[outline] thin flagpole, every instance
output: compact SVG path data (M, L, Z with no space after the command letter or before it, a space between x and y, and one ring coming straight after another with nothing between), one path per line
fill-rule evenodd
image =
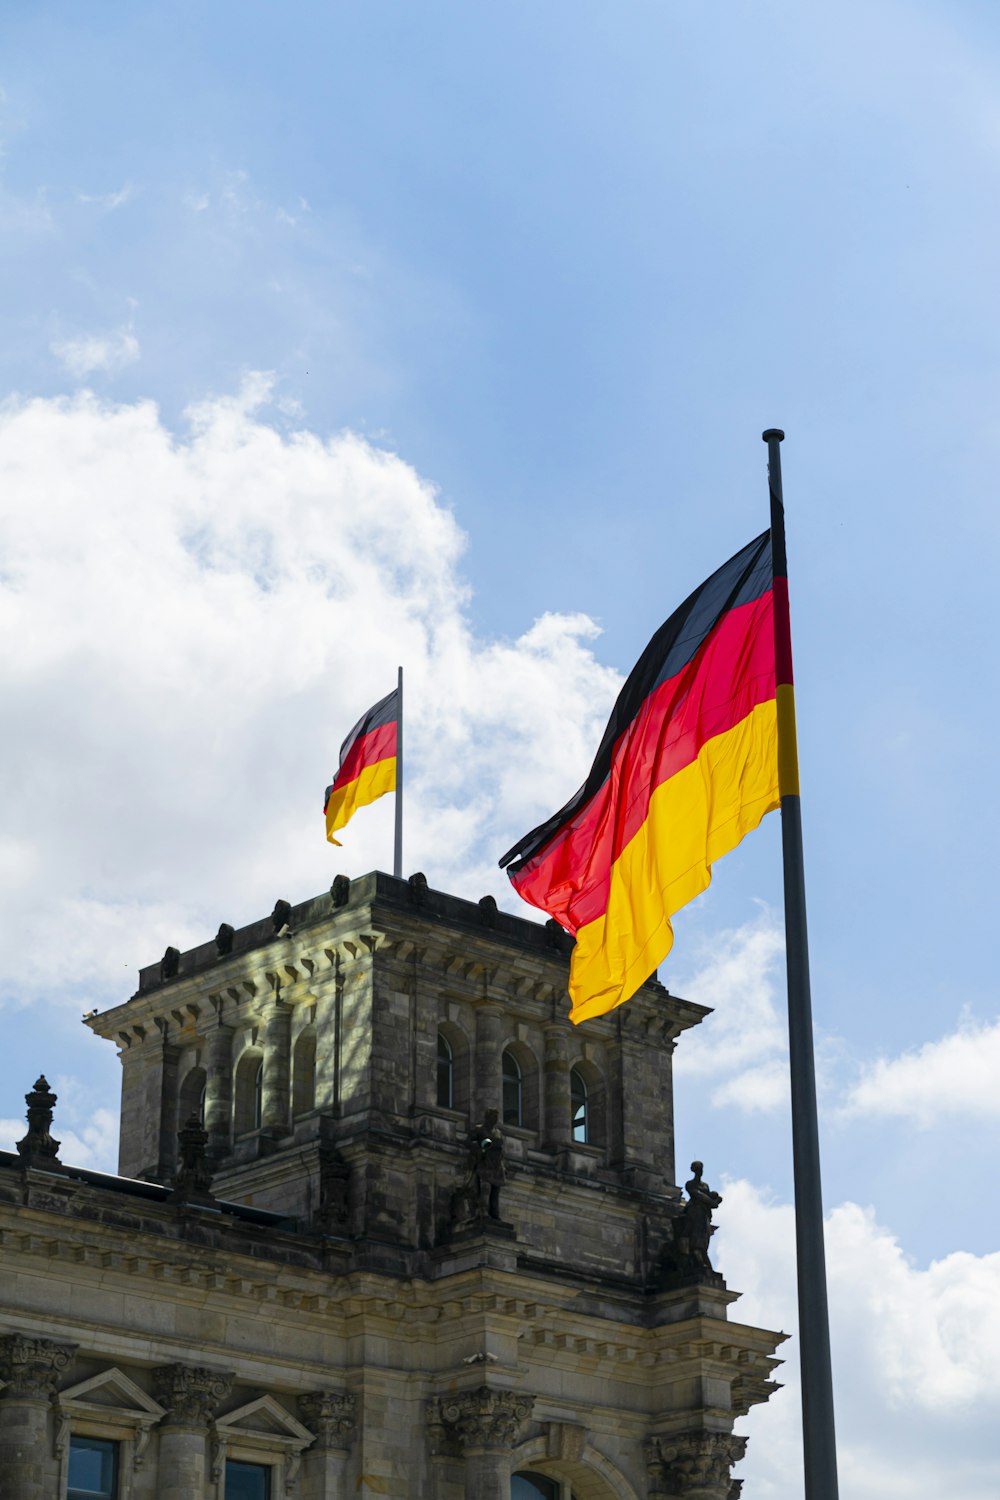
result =
M393 876L398 879L402 877L403 786L404 765L403 758L403 667L398 666L397 737L395 805L394 854Z
M791 1098L805 1488L805 1500L838 1500L838 1484L825 1257L801 817L792 677L780 444L785 433L770 428L761 435L767 444L774 581L778 714L779 778L783 854Z

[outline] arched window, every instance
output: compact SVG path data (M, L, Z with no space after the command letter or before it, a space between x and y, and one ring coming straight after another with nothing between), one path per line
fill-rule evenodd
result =
M560 1500L562 1487L558 1482L541 1474L529 1471L521 1471L512 1475L511 1486L511 1500Z
M589 1139L590 1123L588 1105L588 1091L586 1082L580 1070L575 1067L570 1070L570 1081L572 1132L573 1142L587 1143Z
M233 1108L234 1133L239 1137L261 1127L262 1114L263 1056L255 1049L243 1053L235 1070Z
M572 1142L603 1149L607 1144L607 1093L601 1072L593 1062L581 1057L570 1067L571 1136Z
M204 1069L196 1066L191 1068L182 1081L178 1097L177 1122L178 1128L184 1126L194 1113L200 1125L204 1126L205 1112L206 1074Z
M508 1049L503 1052L502 1063L502 1115L504 1124L520 1127L524 1124L524 1105L523 1072L512 1050Z
M316 1056L316 1034L313 1026L309 1025L303 1029L295 1043L292 1062L292 1102L293 1116L297 1117L315 1109Z
M437 1106L451 1110L454 1106L454 1054L452 1046L447 1037L439 1030L437 1040Z

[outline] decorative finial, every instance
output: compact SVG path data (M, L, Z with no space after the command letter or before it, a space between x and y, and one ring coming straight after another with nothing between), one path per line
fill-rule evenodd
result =
M53 1138L50 1131L57 1097L51 1090L44 1075L40 1075L35 1084L33 1090L26 1094L28 1130L24 1138L16 1143L16 1148L26 1166L36 1163L43 1164L58 1164L58 1153L60 1142Z

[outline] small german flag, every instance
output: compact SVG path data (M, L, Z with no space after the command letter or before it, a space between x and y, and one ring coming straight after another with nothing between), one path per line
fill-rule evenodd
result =
M324 807L327 841L340 846L334 834L346 825L357 809L396 789L399 694L398 687L367 711L352 729L341 746L339 768L332 784L326 790Z
M670 917L709 885L712 863L739 843L779 803L778 702L791 710L790 648L778 683L775 649L775 609L787 611L785 580L773 578L770 530L750 543L699 587L653 636L621 691L587 780L567 805L515 845L501 860L517 892L576 935L570 975L571 1018L575 1023L607 1012L628 1000L668 954L674 941ZM783 791L799 789L783 776Z

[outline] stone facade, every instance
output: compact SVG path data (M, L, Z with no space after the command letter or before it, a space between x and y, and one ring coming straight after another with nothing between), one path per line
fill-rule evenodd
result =
M41 1078L28 1098L29 1132L19 1153L0 1153L0 1234L6 1275L0 1317L0 1500L65 1497L75 1436L114 1445L117 1496L140 1500L224 1500L237 1468L265 1485L271 1500L369 1495L405 1500L510 1500L512 1473L545 1475L564 1500L733 1500L745 1440L733 1435L733 1420L770 1394L778 1335L729 1320L735 1296L711 1269L679 1258L673 1227L685 1222L673 1151L672 1054L678 1036L707 1013L652 982L614 1014L573 1029L565 1018L569 940L560 931L432 891L420 876L403 882L373 873L237 931L224 922L215 940L142 970L136 995L86 1023L119 1047L123 1067L120 1177L63 1165L50 1130L55 1099Z

